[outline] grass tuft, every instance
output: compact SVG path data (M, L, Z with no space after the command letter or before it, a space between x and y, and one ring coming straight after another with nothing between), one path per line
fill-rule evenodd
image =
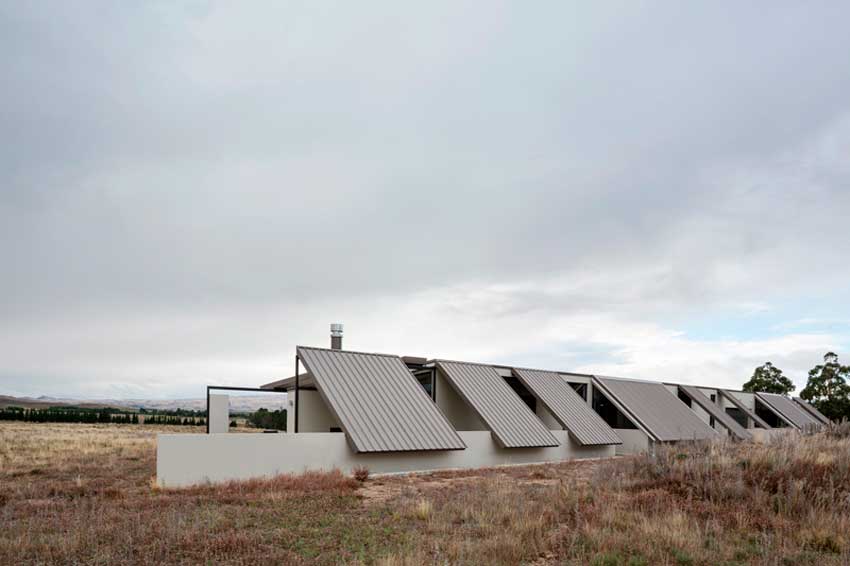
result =
M431 502L425 499L422 499L415 504L414 511L414 516L418 519L422 521L428 521L431 517L433 507L432 506Z

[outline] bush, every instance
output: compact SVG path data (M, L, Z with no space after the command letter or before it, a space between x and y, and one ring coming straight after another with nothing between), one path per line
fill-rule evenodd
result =
M364 466L360 466L353 469L353 477L359 482L363 483L368 479L369 475L369 469Z

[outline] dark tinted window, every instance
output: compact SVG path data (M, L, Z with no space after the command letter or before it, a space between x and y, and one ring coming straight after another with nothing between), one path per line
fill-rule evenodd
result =
M742 427L747 428L748 422L748 417L744 412L737 408L725 408L726 413L742 426Z
M587 401L587 384L585 383L567 382L576 392L583 400Z
M514 376L504 378L508 384L514 391L526 404L533 412L536 412L536 406L537 400L519 380Z
M771 410L765 406L757 398L755 401L755 411L756 415L763 419L770 427L776 428L787 427L788 425L783 421Z
M636 429L637 427L606 397L594 386L592 405L593 408L611 428L620 429Z
M434 389L434 372L430 371L427 371L418 373L414 374L414 376L433 400L435 398Z

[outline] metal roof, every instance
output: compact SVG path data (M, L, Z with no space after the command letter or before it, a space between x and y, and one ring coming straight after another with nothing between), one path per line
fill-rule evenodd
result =
M616 433L575 391L558 373L548 371L513 368L513 373L519 380L572 436L580 445L601 445L622 444L622 440Z
M735 437L739 440L748 440L752 439L752 434L750 433L707 396L695 386L687 385L678 385L679 389L713 417Z
M663 442L685 440L698 440L717 437L718 433L702 420L661 383L629 380L608 377L594 376L594 384L599 386L603 392L613 397L635 416L655 440Z
M295 384L295 376L293 376L265 384L261 385L260 389L284 391L294 390ZM304 372L299 375L299 387L313 387L315 386L312 375L308 372Z
M295 375L289 377L261 385L260 389L284 391L294 390L295 384ZM412 365L421 365L427 362L427 358L411 356L401 356L401 360L409 367ZM299 374L299 387L314 387L312 375L308 372Z
M559 446L558 441L518 395L511 388L494 367L487 365L437 360L437 366L460 396L470 405L491 432L499 445L508 448L552 446Z
M771 429L772 427L752 410L747 407L744 403L730 392L722 389L718 389L717 392L728 400L737 408L743 412L759 426L765 429Z
M822 423L784 395L758 392L755 396L783 419L796 428L800 429L811 426L820 426Z
M793 400L797 403L811 415L824 424L832 424L831 420L818 410L815 406L811 404L799 397L794 397Z
M358 452L378 452L464 449L465 445L453 427L398 356L303 347L299 346L296 353L314 378L317 389L340 424L354 450Z

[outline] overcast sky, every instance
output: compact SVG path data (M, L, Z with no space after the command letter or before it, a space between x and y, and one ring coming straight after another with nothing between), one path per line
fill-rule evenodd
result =
M770 359L802 387L806 373L830 349L850 363L850 12L847 2L456 3L187 2L1 2L0 11L0 394L94 397L199 397L206 383L253 386L291 374L296 344L326 346L329 322L344 322L346 348L738 387L758 364Z

